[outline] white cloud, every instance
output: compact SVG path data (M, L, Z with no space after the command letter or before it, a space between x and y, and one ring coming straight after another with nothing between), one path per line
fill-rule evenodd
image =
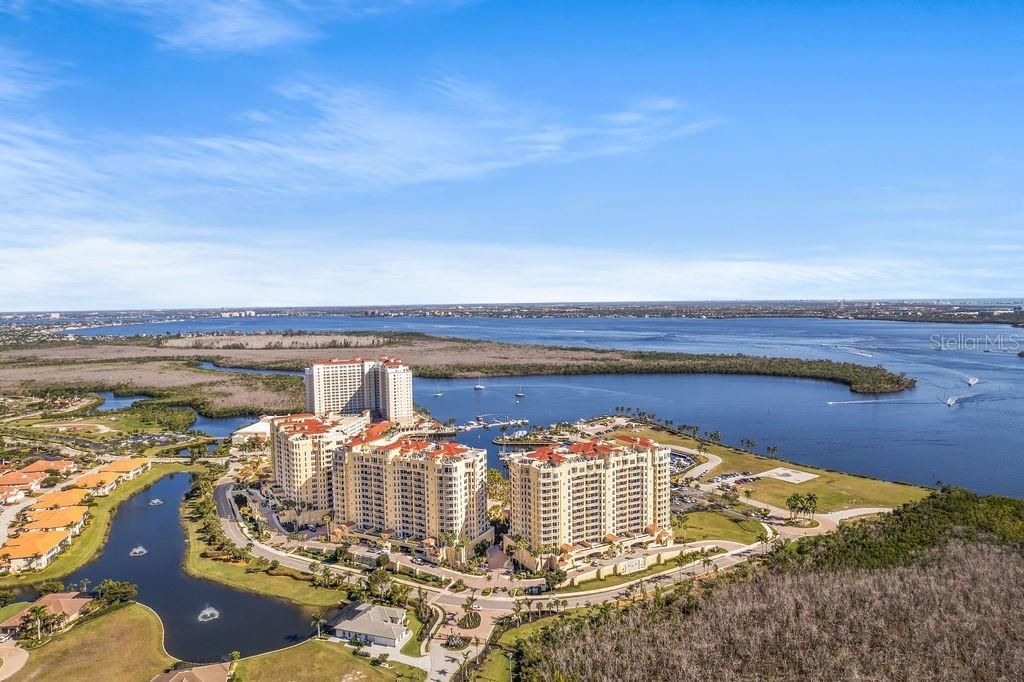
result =
M154 33L166 48L191 52L223 52L248 51L315 38L320 34L320 26L331 22L356 20L420 5L454 6L461 3L456 0L50 0L56 3L79 6L137 17ZM9 1L9 12L25 15L27 3Z
M31 62L29 57L21 52L4 45L0 44L0 103L13 103L30 99L39 93L49 88L53 83L48 71Z
M952 273L934 262L861 257L824 260L734 260L696 255L650 254L641 249L523 247L515 250L480 244L446 244L398 239L390 242L387 257L381 259L379 245L370 241L346 240L343 253L334 248L321 248L315 240L256 239L230 244L203 238L146 240L127 237L97 237L85 235L0 251L0 297L6 309L29 310L48 309L265 305L380 305L400 303L750 299L797 298L866 298L892 296L965 296L1002 295L995 280L984 276L984 261L967 263ZM352 277L351 263L359 263L359 277ZM267 253L281 254L268 268ZM495 276L496 269L516 276Z
M142 148L146 166L161 174L263 192L321 192L385 187L471 178L524 165L573 161L595 156L628 153L684 135L694 134L716 124L713 120L685 120L675 108L642 108L620 113L620 121L601 115L585 117L559 115L542 106L512 102L479 85L456 79L441 79L402 95L375 89L309 81L296 82L278 89L292 113L268 110L249 112L241 118L249 126L230 134L152 139Z

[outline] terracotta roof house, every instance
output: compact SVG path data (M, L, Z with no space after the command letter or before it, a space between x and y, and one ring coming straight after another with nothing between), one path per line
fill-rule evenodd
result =
M168 672L151 678L150 682L226 682L230 674L230 665L225 662Z
M25 491L21 488L8 486L0 486L0 503L7 505L13 505L25 499L26 495Z
M332 626L337 637L347 640L356 639L372 644L395 647L400 647L412 634L406 624L406 611L402 609L373 605L368 603L350 602L339 614Z
M72 506L45 510L31 510L27 512L30 521L19 529L23 531L30 532L57 530L65 530L70 532L72 536L78 535L84 526L90 508L83 506Z
M7 488L18 488L32 492L39 490L41 483L48 475L42 472L31 472L15 471L0 475L0 487Z
M42 596L33 603L28 604L22 609L0 624L0 633L7 634L12 634L17 631L26 612L33 606L43 606L52 616L63 615L65 619L63 629L65 629L81 615L83 608L94 600L75 592L67 592L65 593L53 593Z
M52 460L40 459L20 469L24 473L40 473L55 472L61 474L68 474L76 472L78 467L74 461L68 460Z
M75 488L70 488L49 493L42 495L27 508L31 510L51 509L64 507L79 506L89 497L90 493L86 490Z
M27 570L40 570L46 567L67 545L71 535L69 531L40 531L24 533L16 537L10 537L0 548L0 569L5 569L12 573L17 573Z
M130 458L128 459L116 460L100 467L99 471L105 473L116 473L121 480L129 480L133 479L149 470L152 464L150 460L145 458Z
M70 484L72 487L84 489L95 496L105 496L110 494L116 487L120 479L119 474L107 472L103 473L88 474L77 479Z

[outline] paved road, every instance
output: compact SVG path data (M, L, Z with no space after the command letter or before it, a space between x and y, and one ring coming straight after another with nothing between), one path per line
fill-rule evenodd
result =
M27 651L11 642L0 645L0 658L4 662L0 670L0 680L4 680L10 678L22 669L29 659L29 655Z

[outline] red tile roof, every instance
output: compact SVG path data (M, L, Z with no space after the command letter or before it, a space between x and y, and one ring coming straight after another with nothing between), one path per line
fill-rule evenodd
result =
M527 456L533 459L544 462L549 462L556 465L563 463L566 459L565 457L549 447L543 446L527 454Z

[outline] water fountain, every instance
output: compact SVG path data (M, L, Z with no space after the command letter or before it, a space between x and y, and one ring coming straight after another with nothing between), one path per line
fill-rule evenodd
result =
M210 606L206 606L200 613L197 620L200 622L206 622L214 620L219 618L220 614L218 610Z

